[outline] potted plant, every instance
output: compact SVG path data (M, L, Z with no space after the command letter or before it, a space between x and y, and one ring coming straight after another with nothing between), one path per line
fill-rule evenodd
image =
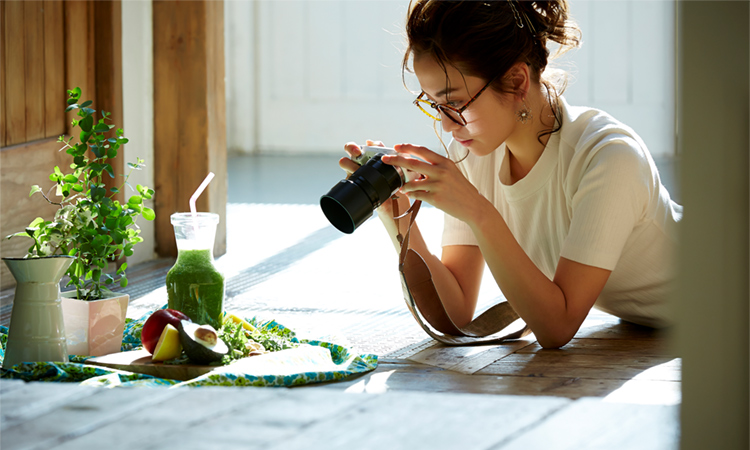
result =
M143 168L144 161L138 157L137 163L128 163L129 170L115 186L107 189L105 185L105 178L118 179L110 162L116 156L120 147L128 142L123 130L108 123L111 114L102 110L98 121L91 101L80 102L81 88L68 90L67 111L77 110L77 118L71 124L80 129L79 142L73 143L74 137L60 136L59 141L72 159L69 172L56 166L49 178L55 184L47 192L37 185L31 187L30 196L39 193L47 202L60 206L51 222L38 217L22 232L13 234L7 237L25 236L34 239L26 257L31 258L55 255L69 255L75 258L65 274L70 278L66 286L74 286L73 290L62 293L62 304L69 354L99 355L119 351L128 300L127 294L118 294L109 289L116 283L125 288L128 281L126 275L127 263L123 262L111 274L109 268L111 263L133 254L133 245L143 241L135 220L140 216L147 220L155 219L155 212L143 204L144 199L151 199L155 191L139 184L133 189L128 180L133 171ZM114 197L127 188L133 191L125 203L121 203ZM56 198L52 195L52 189L56 190Z

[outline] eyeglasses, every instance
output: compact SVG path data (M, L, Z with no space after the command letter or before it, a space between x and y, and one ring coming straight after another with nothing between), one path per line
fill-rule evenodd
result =
M441 105L428 99L422 98L426 95L423 90L418 97L413 102L421 111L434 120L441 121L440 114L446 116L454 122L464 127L467 123L462 114L491 84L495 80L495 76L475 95L463 106L460 108L456 108L446 105ZM428 105L431 109L440 113L434 115L422 105Z

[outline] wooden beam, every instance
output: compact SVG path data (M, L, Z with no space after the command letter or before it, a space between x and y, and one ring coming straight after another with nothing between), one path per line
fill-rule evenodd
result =
M25 49L24 14L24 2L4 2L3 19L4 46L3 52L5 79L5 87L4 110L6 127L5 132L5 141L1 145L6 146L26 142L26 125L25 96L26 88L25 57L24 53Z
M215 255L224 254L226 247L226 159L223 32L223 2L206 0L185 2L155 0L153 4L154 74L154 118L156 241L157 252L163 256L176 256L176 245L170 219L172 213L189 211L188 199L210 170L217 175L207 191L197 201L197 210L218 213L221 219L214 249Z
M44 63L45 71L44 75L45 121L45 136L51 138L64 134L66 129L64 107L66 99L65 72L64 33L64 23L62 19L64 15L62 1L54 0L55 1L45 0L44 5Z
M97 112L106 111L111 113L109 124L114 124L115 128L110 133L110 137L114 137L116 128L123 128L122 49L122 33L121 2L116 0L93 2L94 36L95 85L95 92L88 93L94 96L94 104L97 108ZM108 189L122 184L121 174L125 174L124 156L124 149L120 149L116 158L111 162L116 178L105 177L105 183ZM116 199L123 203L125 195L121 192L115 195Z
M95 73L94 41L96 37L94 31L94 19L93 10L95 2L81 1L64 1L65 59L65 89L80 87L83 94L84 100L96 100L95 95L96 90ZM74 135L74 130L70 123L76 116L75 111L67 112L66 135Z

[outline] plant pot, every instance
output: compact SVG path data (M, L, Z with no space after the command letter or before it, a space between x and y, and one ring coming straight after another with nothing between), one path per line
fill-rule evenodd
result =
M68 362L68 352L66 344L65 329L61 305L59 283L63 275L75 258L67 256L51 256L38 258L2 258L16 280L16 285L3 367L7 368L21 362L49 361Z
M99 356L120 352L122 343L126 315L129 298L129 294L118 294L118 296L100 300L85 301L74 298L76 294L74 290L61 293L62 308L65 324L65 332L67 340L67 348L70 355Z

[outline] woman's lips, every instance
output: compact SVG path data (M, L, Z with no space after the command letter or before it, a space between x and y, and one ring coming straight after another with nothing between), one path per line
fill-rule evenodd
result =
M473 141L474 140L468 139L470 140L462 140L457 138L453 138L463 146L466 147L470 146Z

